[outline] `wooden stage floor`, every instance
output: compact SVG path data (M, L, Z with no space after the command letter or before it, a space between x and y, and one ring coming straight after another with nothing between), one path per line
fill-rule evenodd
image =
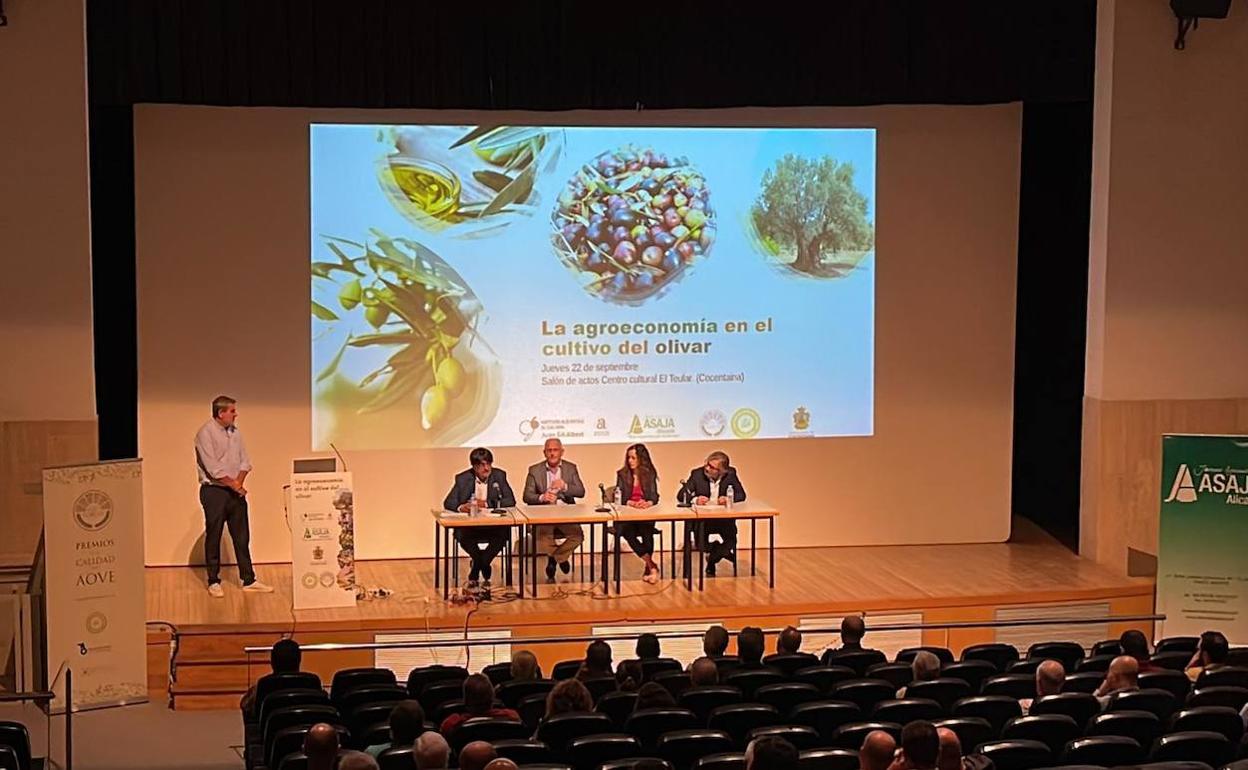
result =
M776 589L767 588L765 550L759 549L759 576L748 577L748 552L743 553L740 578L722 567L703 592L688 592L683 583L667 579L652 587L640 581L640 562L626 552L623 595L602 596L601 588L578 583L539 584L539 598L486 602L469 616L466 606L446 604L434 588L432 559L359 562L358 578L366 588L384 587L395 593L385 598L361 601L355 608L291 612L290 565L259 565L259 577L277 588L273 594L241 594L231 567L226 570L226 598L216 601L206 594L202 568L148 568L147 573L148 620L172 624L178 634L178 678L172 689L187 707L219 705L245 688L249 675L242 646L272 643L279 635L293 633L302 642L372 642L376 633L508 629L514 637L587 634L594 625L717 620L734 629L749 623L774 628L809 617L836 617L852 612L920 615L925 622L992 619L1001 608L1086 604L1120 615L1152 612L1154 581L1129 578L1073 554L1027 521L1017 520L1011 542L995 544L780 549L776 555ZM959 647L994 638L988 629L923 633L923 642ZM149 634L154 687L160 687L159 669L168 636ZM541 658L561 659L578 656L584 645L548 645ZM340 656L324 666L371 665L371 658Z

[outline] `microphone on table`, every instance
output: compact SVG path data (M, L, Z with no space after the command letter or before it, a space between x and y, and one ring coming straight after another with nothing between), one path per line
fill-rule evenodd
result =
M605 488L605 484L599 482L598 486L600 493L600 505L595 510L595 512L602 513L606 513L611 511L611 508L607 506Z
M681 481L681 483L677 493L677 507L684 508L692 507L692 505L688 498L689 497L688 480L686 479Z
M492 509L492 513L505 513L505 510L501 506L501 491L498 482L493 482L492 487L495 494L494 499L495 501Z

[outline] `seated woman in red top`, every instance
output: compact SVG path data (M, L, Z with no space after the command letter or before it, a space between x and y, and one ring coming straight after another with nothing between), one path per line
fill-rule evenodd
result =
M481 674L473 674L464 679L463 688L465 711L448 716L440 726L439 732L449 741L453 733L465 722L472 718L487 717L519 721L519 714L510 708L494 708L494 687L488 678Z
M640 509L651 507L659 502L658 478L647 447L639 443L627 447L624 466L617 471L616 486L627 506ZM644 562L643 580L651 584L657 583L660 573L660 568L653 558L655 527L654 522L620 522L619 533L628 543L630 547Z

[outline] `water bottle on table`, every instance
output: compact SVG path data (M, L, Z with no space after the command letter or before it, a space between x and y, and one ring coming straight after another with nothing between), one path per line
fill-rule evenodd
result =
M734 505L734 498L735 494L734 489L731 485L727 487L725 498L726 499L725 508L728 510L732 510Z

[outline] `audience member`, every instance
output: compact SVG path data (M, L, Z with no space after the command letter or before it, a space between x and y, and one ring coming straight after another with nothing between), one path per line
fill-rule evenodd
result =
M912 675L912 682L929 681L940 677L941 670L940 659L932 652L925 650L920 650L915 656L911 663ZM903 686L897 692L897 698L904 698L907 688Z
M518 765L512 760L508 758L500 757L493 760L486 765L484 770L518 770Z
M581 680L600 677L613 676L611 647L605 642L600 640L595 640L587 646L585 658L577 674L577 678Z
M412 746L424 728L424 712L420 702L409 699L398 702L391 711L389 719L391 742L371 745L366 748L366 753L375 758L384 750L391 747L400 748Z
M1227 639L1221 632L1213 631L1207 631L1201 634L1197 650L1185 670L1191 682L1196 682L1203 670L1212 670L1224 665L1229 655L1229 644Z
M483 741L474 741L465 745L459 754L459 770L484 770L487 765L497 758L497 752L490 743Z
M905 770L935 770L940 748L939 739L936 728L931 722L924 720L915 720L905 725L902 730L900 751L897 757L896 764Z
M566 713L592 711L594 707L593 699L588 689L577 679L562 680L547 694L545 716L546 720L557 715Z
M745 752L745 764L746 770L797 770L799 757L797 750L791 743L781 737L773 736L764 736L750 742Z
M715 625L708 628L704 634L703 639L703 650L705 655L713 659L717 657L721 657L725 655L729 642L729 635L727 630L721 625Z
M635 706L635 710L650 708L675 706L675 700L669 691L661 685L653 682L647 682L642 685L637 692L638 696Z
M1130 656L1136 659L1140 673L1159 670L1157 666L1150 661L1150 653L1147 638L1141 631L1133 629L1124 632L1120 637L1121 654Z
M259 704L255 702L256 691L260 682L275 674L294 673L300 671L301 661L301 650L298 643L292 639L286 638L277 641L272 647L270 653L270 660L271 672L262 677L246 691L240 702L240 708L244 714L244 718L254 721L258 716L257 710Z
M1055 660L1045 660L1037 668L1035 674L1036 698L1020 699L1020 705L1023 714L1027 715L1034 700L1050 695L1060 694L1065 678L1065 670L1061 663Z
M513 654L510 665L511 681L527 681L539 679L540 675L537 658L530 650L520 650Z
M937 731L939 746L938 755L936 764L937 770L963 770L963 760L960 740L955 732L949 728L939 727Z
M661 654L660 642L657 636L653 633L644 633L639 636L635 646L635 653L638 660L649 660L658 659Z
M338 763L338 770L379 770L379 766L377 760L372 756L363 752L351 751L342 756Z
M776 651L779 654L788 654L790 655L799 653L802 640L802 634L796 627L789 625L777 636Z
M318 723L313 725L305 736L303 747L303 751L307 758L307 770L333 770L336 761L339 748L339 737L336 728L326 723Z
M887 770L894 758L896 747L896 742L890 734L881 730L873 730L867 734L859 751L859 762L860 770Z
M737 642L737 651L741 661L741 670L758 669L764 667L761 660L765 645L765 636L759 627L747 626L738 633Z
M1112 660L1102 683L1095 693L1103 709L1107 707L1114 696L1121 693L1138 690L1138 664L1135 658L1127 655L1121 655Z
M426 731L419 736L415 743L413 754L417 770L444 770L449 767L450 753L450 747L446 740L440 733L433 731Z
M719 680L718 672L718 668L714 662L708 657L698 657L689 667L690 680L693 687L710 686L718 684Z
M841 623L841 647L831 650L827 654L832 663L835 664L835 658L844 654L863 651L867 649L861 645L866 632L866 627L864 618L858 614L844 617Z
M449 740L454 732L468 719L479 717L490 717L520 721L517 711L507 708L495 708L493 704L495 694L493 685L485 675L473 674L465 679L463 685L464 712L453 714L447 717L442 723L439 731Z
M635 692L644 680L642 667L640 660L626 660L617 665L616 678L618 689L627 692Z

